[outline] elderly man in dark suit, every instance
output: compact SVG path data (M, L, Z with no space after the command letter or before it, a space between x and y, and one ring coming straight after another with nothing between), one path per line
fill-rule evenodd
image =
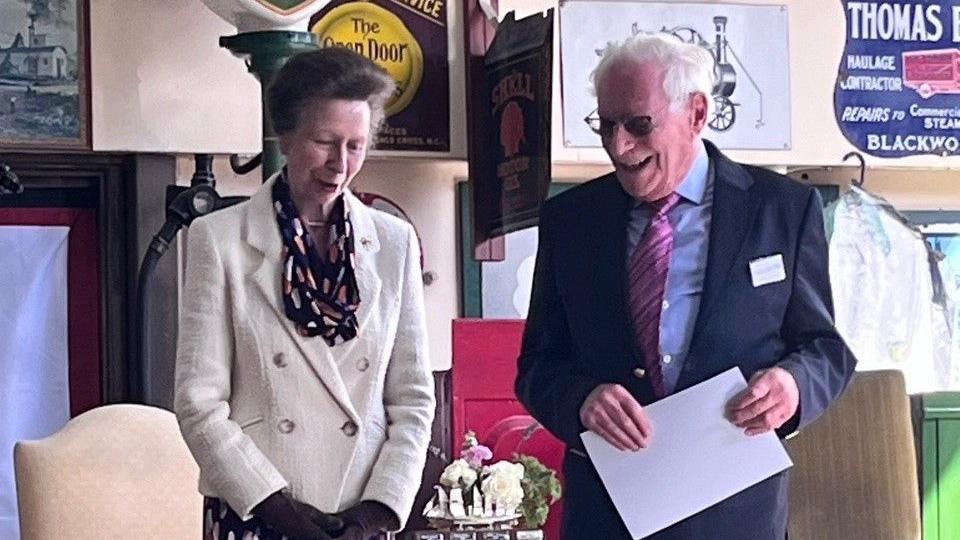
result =
M814 189L767 170L733 162L700 136L710 112L714 60L706 50L663 35L641 34L607 48L593 76L599 109L587 122L599 134L616 172L586 183L545 203L541 216L539 245L530 310L518 365L516 393L533 415L569 446L565 461L566 488L563 539L628 539L629 535L584 451L579 434L588 429L623 451L641 451L657 440L643 406L738 365L749 381L748 388L729 402L726 417L750 436L772 430L785 437L815 419L843 392L857 361L834 328L821 200ZM787 517L787 473L778 474L648 538L652 540L783 540ZM636 471L637 490L643 490L643 471Z

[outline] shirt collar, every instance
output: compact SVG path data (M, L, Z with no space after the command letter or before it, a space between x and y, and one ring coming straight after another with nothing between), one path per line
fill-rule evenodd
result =
M704 144L701 140L698 144L698 151L693 163L689 171L684 179L675 191L685 199L699 205L704 197L707 186L709 166L709 158Z

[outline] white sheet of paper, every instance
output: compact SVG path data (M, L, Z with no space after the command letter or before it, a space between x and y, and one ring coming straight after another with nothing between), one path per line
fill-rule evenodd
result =
M738 368L732 368L715 377L644 407L653 425L652 445L637 452L621 452L591 431L581 434L585 447L613 502L633 538L642 538L667 527L792 466L791 461L778 437L772 432L750 437L724 418L724 405L735 395L746 387L746 381Z

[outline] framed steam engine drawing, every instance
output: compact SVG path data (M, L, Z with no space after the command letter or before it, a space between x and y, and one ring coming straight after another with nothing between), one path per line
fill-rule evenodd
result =
M715 81L711 94L712 110L704 136L725 149L759 149L790 150L791 140L788 22L787 6L568 0L561 3L560 18L561 64L565 145L569 147L600 147L600 139L579 120L595 112L596 101L591 92L590 76L608 42L617 41L641 33L662 32L704 48L713 56Z

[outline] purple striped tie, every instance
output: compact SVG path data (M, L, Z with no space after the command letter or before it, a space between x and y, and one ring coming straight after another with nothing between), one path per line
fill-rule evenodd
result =
M667 275L673 244L673 228L667 217L667 213L676 206L681 198L675 192L665 197L649 203L655 212L628 262L627 283L628 304L634 331L635 347L642 353L644 365L656 397L660 398L666 395L660 361L660 322Z

